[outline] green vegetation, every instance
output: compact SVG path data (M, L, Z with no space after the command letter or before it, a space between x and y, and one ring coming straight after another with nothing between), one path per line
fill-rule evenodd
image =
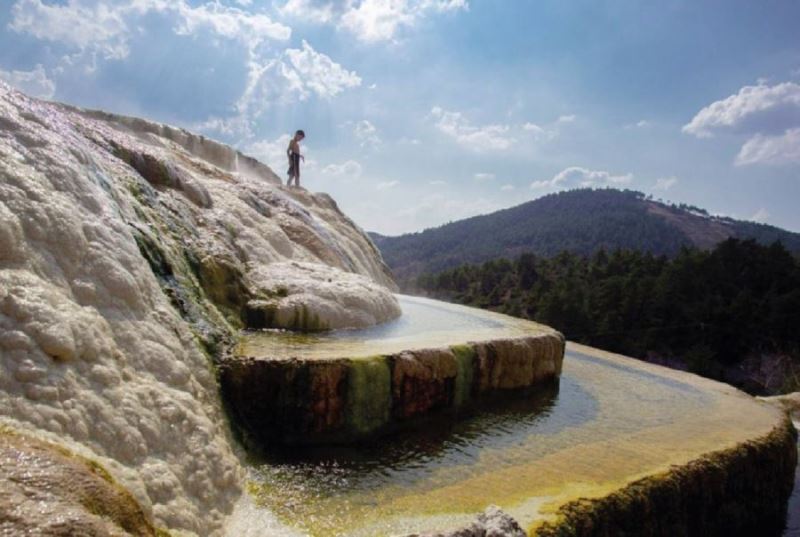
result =
M561 330L568 339L616 352L684 368L703 375L733 383L755 394L800 390L800 262L779 243L764 247L753 240L727 239L711 251L683 248L672 258L628 250L600 251L589 257L564 252L548 259L525 253L514 260L498 259L479 265L467 265L435 274L421 275L416 285L432 296L539 321Z
M704 210L689 205L670 205L647 197L643 193L629 190L601 189L579 189L549 195L511 208L451 223L421 232L397 237L371 235L401 287L410 290L419 274L443 271L467 263L480 263L501 257L513 258L528 251L539 256L552 257L563 251L586 256L601 250L627 249L674 257L684 247L710 248L726 238L751 238L764 245L779 240L791 251L800 252L800 235L771 226L711 216Z

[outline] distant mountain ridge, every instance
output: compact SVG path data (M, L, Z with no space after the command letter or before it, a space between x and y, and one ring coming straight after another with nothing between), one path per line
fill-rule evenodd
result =
M441 271L466 263L479 263L499 257L513 258L524 252L549 257L565 250L582 255L589 255L600 249L613 250L621 248L672 256L685 246L707 249L730 237L751 238L765 245L779 240L791 252L800 252L800 234L763 224L710 215L703 209L683 204L674 205L656 201L640 192L629 190L603 189L579 189L552 194L503 210L450 223L420 232L393 237L369 233L401 286L408 288L420 274Z

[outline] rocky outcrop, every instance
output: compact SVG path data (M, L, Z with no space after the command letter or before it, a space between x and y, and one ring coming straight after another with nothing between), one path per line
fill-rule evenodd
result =
M154 537L159 534L132 495L115 481L106 470L96 463L62 448L0 426L0 481L2 488L0 494L0 535L36 535L44 537L75 535L90 537L121 536Z
M402 425L413 419L479 402L483 396L525 389L555 381L560 374L564 351L564 336L552 330L539 335L457 345L447 348L411 350L394 354L360 358L311 359L278 357L274 358L235 356L220 365L220 378L223 394L237 422L251 442L261 446L278 443L346 443L377 435Z
M134 497L159 526L202 535L217 535L241 492L242 469L233 451L219 395L213 363L237 329L249 325L306 328L368 325L400 315L389 273L368 237L340 211L329 196L284 188L269 168L229 147L169 126L30 99L0 83L0 414L32 428L57 434L67 443L85 446ZM300 285L283 284L278 275L296 269L304 274Z
M484 513L480 514L474 522L465 527L450 531L419 534L410 535L409 537L526 537L526 533L515 520L496 506L489 506Z

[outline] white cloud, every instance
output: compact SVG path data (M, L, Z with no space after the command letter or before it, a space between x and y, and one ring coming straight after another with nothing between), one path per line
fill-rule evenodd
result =
M328 2L321 2L313 0L288 0L284 5L279 8L279 12L285 16L299 18L312 23L328 23L334 18L334 6Z
M690 122L683 127L684 132L700 137L711 137L716 130L733 129L748 133L758 132L765 133L774 133L781 132L790 127L800 125L800 85L792 82L785 82L774 86L760 85L742 87L738 93L711 104L700 110Z
M377 183L376 186L376 190L382 191L391 189L395 187L399 184L399 181L395 180L390 180L392 181L386 181Z
M742 147L735 160L737 166L756 164L770 164L774 165L789 164L800 164L800 128L789 129L782 135L773 136L757 134L748 140Z
M446 181L442 180L433 180L429 182L430 185L435 186L440 186L445 185L448 183Z
M377 128L369 121L365 119L356 123L354 129L354 133L359 142L362 147L367 146L376 146L380 144L381 140L378 134Z
M766 209L766 208L761 207L748 219L754 222L763 223L769 219L771 215Z
M180 35L194 35L201 29L209 29L216 35L230 39L243 41L251 50L267 39L277 41L287 41L291 35L291 29L283 24L275 22L268 16L260 13L253 13L211 2L194 7L189 6L184 0L173 2L173 8L180 16L178 24L174 30ZM161 4L161 0L137 0L133 3Z
M728 131L747 134L749 138L741 148L734 162L737 166L756 164L800 164L800 84L789 82L768 86L765 81L759 81L758 85L742 87L739 92L724 99L713 103L700 110L690 122L683 127L683 131L701 138L713 136L718 131Z
M392 39L400 26L412 26L416 18L407 0L364 0L356 5L352 5L341 15L340 26L349 31L364 41L371 42Z
M40 0L18 0L11 8L12 19L8 27L19 33L27 33L41 40L59 42L81 50L91 48L106 58L125 58L128 54L127 42L128 32L125 16L131 6L124 8L111 8L102 6L99 2L83 0L70 0L65 4L45 4Z
M526 122L521 125L521 129L527 134L532 136L535 141L551 141L559 137L561 130L565 125L575 121L575 115L569 116L561 116L551 123L543 125L531 122Z
M55 95L56 85L51 79L49 79L45 70L41 64L37 64L33 70L27 71L22 71L16 70L8 71L0 69L0 78L19 90L31 96L40 98L49 99Z
M674 176L669 176L671 177L666 177L658 178L653 188L655 190L660 190L665 191L670 189L678 183L678 178Z
M266 164L279 173L284 168L288 166L287 154L286 153L291 137L288 133L280 136L274 140L263 140L252 143L243 148L243 152L254 157L260 161Z
M479 152L495 150L504 150L509 148L517 141L509 134L509 126L494 124L479 126L472 125L461 113L446 111L437 106L431 110L431 116L435 119L438 130L451 137L460 144L474 151Z
M573 166L563 170L550 179L534 181L530 184L531 189L538 189L562 187L571 187L575 186L584 187L611 186L629 184L633 179L633 175L629 173L622 175L614 175L607 171L591 170L581 167Z
M526 122L522 127L525 131L533 132L538 134L542 134L546 131L544 129L538 125L530 122Z
M310 44L303 40L301 49L288 49L276 58L263 60L252 54L249 63L248 79L244 90L236 105L237 115L243 119L236 124L245 126L242 134L249 135L249 123L264 114L272 105L289 103L295 100L303 101L314 95L321 98L330 99L347 89L360 85L362 79L354 72L348 71L328 56L313 49Z
M474 178L479 181L487 181L494 180L495 178L495 174L491 173L486 173L482 172L480 173L476 173L474 174Z
M536 141L540 141L544 140L549 141L553 140L559 136L559 125L564 122L557 120L556 121L544 127L531 122L527 122L522 125L522 130L531 135Z
M90 71L96 67L97 59L120 60L128 57L131 37L142 28L137 25L145 15L161 14L173 23L173 32L177 35L191 37L210 36L239 43L246 49L242 57L248 72L247 81L241 95L235 104L233 117L208 119L206 127L227 133L232 132L249 136L251 123L273 104L307 99L313 95L327 99L361 84L361 78L303 41L301 47L282 50L276 46L291 38L291 28L273 20L269 16L213 1L191 4L186 0L118 0L112 3L99 0L68 0L60 4L45 3L41 0L17 0L13 5L10 26L14 31L31 35L39 39L62 44L78 52L64 56L62 69L73 69L82 56L89 64ZM242 6L250 5L249 0L236 2Z
M285 67L293 71L299 79L297 82L300 88L301 98L306 98L309 92L312 91L322 98L330 98L347 89L359 86L362 79L354 72L348 71L325 54L316 51L303 39L301 49L287 49L284 54L288 60L284 62ZM294 78L289 76L284 71L284 76L288 78Z
M625 129L640 129L649 127L653 124L650 121L643 119L635 123L631 123L624 126Z
M412 27L429 13L442 13L451 11L468 10L467 0L355 0L339 1L317 0L288 0L278 11L285 16L319 24L332 24L343 30L350 32L362 41L369 42L387 41L394 39L399 30L404 27Z
M510 184L505 184L499 189L502 191L511 191L515 190L515 186Z
M361 176L363 170L361 165L359 162L352 160L348 160L340 164L331 164L323 168L322 173L328 175L336 177L341 177L356 178Z
M129 25L138 17L153 12L170 14L176 17L175 32L180 35L189 35L206 28L221 37L238 40L253 48L267 39L282 41L288 40L291 34L291 28L273 21L267 15L250 13L241 9L211 2L192 7L184 0L121 0L112 4L98 0L69 0L62 4L46 4L39 0L17 0L13 6L10 28L19 33L27 33L41 40L61 43L78 50L109 59L123 59L129 55L129 40L133 32Z

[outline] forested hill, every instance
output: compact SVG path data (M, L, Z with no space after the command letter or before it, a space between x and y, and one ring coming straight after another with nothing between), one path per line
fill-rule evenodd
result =
M671 258L633 251L599 252L590 257L564 253L548 259L525 253L514 260L498 259L478 265L466 265L439 273L420 276L419 285L424 294L535 320L557 328L570 340L683 369L722 380L759 395L800 390L800 260L778 244L766 246L730 238L710 250L684 249Z
M589 255L601 249L609 250L624 249L673 256L685 245L708 249L729 237L754 239L763 245L779 241L791 252L800 252L800 234L767 225L713 216L699 208L683 205L670 205L655 201L636 191L608 189L580 189L553 194L507 209L450 223L421 232L394 237L371 235L402 287L409 288L420 274L437 272L466 263L478 263L501 257L513 258L526 251L546 258L566 250L581 255Z

